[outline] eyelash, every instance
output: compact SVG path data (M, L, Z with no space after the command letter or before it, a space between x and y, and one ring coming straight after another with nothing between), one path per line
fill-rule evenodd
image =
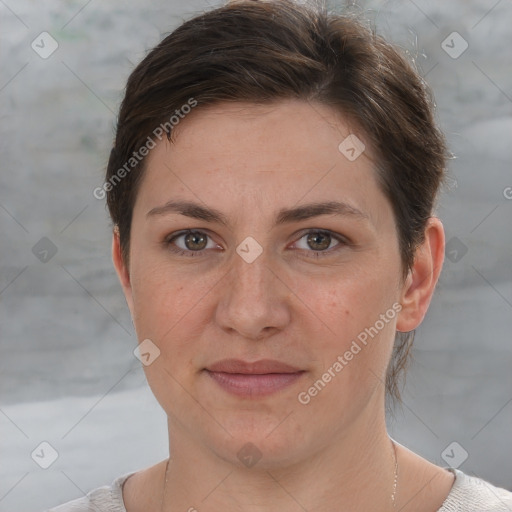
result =
M351 245L347 239L331 231L322 229L310 229L302 234L297 241L299 241L306 236L313 233L328 235L339 243L333 248L320 251L298 249L300 250L312 254L306 257L315 258L319 258L328 256L345 246ZM173 253L181 256L190 257L200 257L205 251L205 249L198 251L184 250L176 247L172 247L172 243L178 238L193 232L203 234L210 238L208 234L203 231L190 229L171 235L164 240L164 245Z

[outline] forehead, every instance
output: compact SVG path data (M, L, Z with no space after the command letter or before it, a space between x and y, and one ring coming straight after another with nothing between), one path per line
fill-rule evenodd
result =
M328 193L331 199L347 200L351 197L360 203L355 206L364 211L369 207L372 192L378 192L371 151L363 133L331 107L297 100L288 100L269 104L225 103L204 107L197 107L174 127L171 142L164 139L147 156L145 176L139 194L145 206L153 206L168 201L171 197L190 198L221 207L241 196L258 208L271 208L277 202L296 203L325 200ZM353 136L366 147L356 159L347 158L353 155L342 152L353 143ZM355 147L357 153L362 147Z
M348 136L357 134L361 138L365 138L360 129L354 123L332 107L319 103L300 100L287 99L263 104L243 102L231 102L197 107L173 128L173 138L175 142L181 141L180 146L189 149L192 143L196 151L200 151L204 145L208 145L210 150L220 142L225 146L230 145L230 150L236 152L236 147L247 156L256 153L263 156L279 148L283 155L289 156L289 149L296 153L318 158L320 152L338 156L337 147ZM365 156L370 157L369 146ZM205 138L198 145L198 138Z

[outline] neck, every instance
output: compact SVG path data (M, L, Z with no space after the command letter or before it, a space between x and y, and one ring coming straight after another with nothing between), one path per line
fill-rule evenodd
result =
M241 510L255 512L294 512L301 509L328 512L335 510L340 512L375 511L390 512L394 510L393 498L395 483L395 456L393 446L386 432L384 410L378 415L364 414L350 429L335 433L325 446L319 442L315 450L291 461L261 459L258 463L248 469L221 456L194 439L177 424L169 424L170 440L172 456L167 467L162 508L164 512L192 511L211 512L221 510L232 512Z

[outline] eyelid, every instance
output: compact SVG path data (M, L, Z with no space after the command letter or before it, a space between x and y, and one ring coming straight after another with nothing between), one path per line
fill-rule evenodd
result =
M298 240L307 234L312 233L318 233L327 234L338 241L347 245L351 245L351 241L345 236L340 233L324 228L307 228L300 231L294 235Z
M303 230L295 235L296 241L292 243L295 244L301 240L305 236L311 233L317 233L326 234L338 242L335 246L325 250L301 249L296 249L306 254L306 257L326 257L340 250L344 247L353 245L345 236L330 230L322 228L308 228Z
M208 229L189 228L174 232L169 235L165 237L163 242L166 246L170 244L176 239L185 235L196 232L206 235L211 241L218 245L221 245L214 241L213 237ZM200 251L193 251L189 250L186 252L193 252L197 253L204 252L204 249ZM177 250L185 251L178 247Z

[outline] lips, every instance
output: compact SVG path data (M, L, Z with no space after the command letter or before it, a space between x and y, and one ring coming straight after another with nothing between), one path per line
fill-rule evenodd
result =
M302 377L306 371L282 362L268 359L250 362L234 359L226 359L208 366L205 370L208 376L225 391L236 396L246 398L257 398L277 392L291 385Z
M265 359L253 362L247 362L237 359L226 359L208 366L206 369L212 372L217 372L243 374L247 374L251 375L258 374L268 374L275 373L279 374L292 373L296 373L302 371L301 369L276 360Z

